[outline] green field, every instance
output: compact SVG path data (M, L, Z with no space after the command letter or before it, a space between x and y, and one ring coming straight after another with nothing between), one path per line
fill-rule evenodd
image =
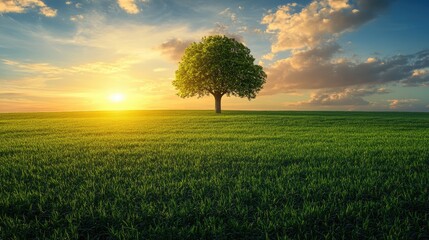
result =
M80 238L109 239L176 238L197 239L268 239L287 238L293 239L318 238L389 238L408 239L429 238L429 113L299 112L250 112L228 111L219 116L209 111L129 111L125 112L89 112L0 114L0 239L30 239L34 238L73 239Z

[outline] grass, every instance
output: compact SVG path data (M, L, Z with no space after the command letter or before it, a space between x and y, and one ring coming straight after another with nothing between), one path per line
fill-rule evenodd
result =
M91 112L0 114L0 239L69 239L83 238L104 239L178 238L197 239L251 239L362 238L408 239L429 238L429 113L303 112L226 112L221 115L206 111L130 111L126 112Z

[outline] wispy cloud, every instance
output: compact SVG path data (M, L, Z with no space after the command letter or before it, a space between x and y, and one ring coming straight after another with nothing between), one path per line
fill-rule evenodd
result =
M75 96L71 95L39 91L41 92L35 93L27 93L5 92L0 92L1 111L8 112L23 112L44 111L73 110L79 110L95 108L92 102L88 96L80 96L75 93Z
M6 59L2 59L2 62L6 65L10 66L13 69L17 71L25 72L33 74L39 74L47 76L52 76L61 74L63 71L63 69L52 65L48 63L27 63Z
M76 15L72 15L70 18L71 21L80 21L84 19L84 16L80 14Z
M175 65L167 60L157 47L166 39L171 39L175 36L188 36L193 39L199 39L207 33L210 29L193 30L184 24L170 25L160 28L156 26L130 22L124 22L112 23L107 21L108 17L99 13L91 12L91 14L83 13L84 21L76 21L75 31L60 35L52 29L43 27L32 28L30 23L23 23L15 34L0 37L0 41L7 43L9 48L22 52L24 46L27 53L35 50L36 54L30 55L25 59L6 55L0 56L0 69L8 73L7 80L2 79L0 94L5 92L1 102L14 107L8 108L1 107L1 111L28 111L30 106L34 106L33 111L56 110L100 109L109 108L107 97L112 91L120 91L127 95L127 108L140 106L160 97L165 94L175 96L170 80ZM40 47L54 55L61 52L63 61L57 61L38 54L37 48L21 45L22 37ZM69 93L82 93L78 96L70 96L76 99L76 105L68 105L69 100L62 98ZM20 95L13 95L5 93L15 93Z
M120 72L124 71L128 68L133 64L137 63L140 60L129 58L122 58L124 59L119 59L114 62L94 62L67 67L60 67L53 65L49 63L30 63L14 61L6 59L2 59L3 63L12 67L14 70L24 72L31 74L35 74L47 76L63 76L64 74L89 72L90 73L97 73L108 74Z
M229 18L232 22L236 22L237 20L237 15L229 8L227 8L225 9L218 14L224 16L225 16Z
M230 38L233 38L238 41L243 43L244 41L244 37L241 35L232 31L229 26L220 23L216 23L214 29L209 32L209 35L224 35Z

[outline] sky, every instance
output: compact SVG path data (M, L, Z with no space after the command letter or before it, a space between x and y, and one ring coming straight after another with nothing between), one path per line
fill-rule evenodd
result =
M218 34L233 37L248 47L255 58L255 64L262 65L267 75L267 82L256 98L251 100L234 97L223 97L222 104L223 110L326 110L359 111L429 111L429 0L309 0L305 1L241 0L0 0L0 112L117 110L188 109L214 109L214 101L212 97L182 99L178 97L172 84L179 61L185 49L190 43L200 41L203 36Z

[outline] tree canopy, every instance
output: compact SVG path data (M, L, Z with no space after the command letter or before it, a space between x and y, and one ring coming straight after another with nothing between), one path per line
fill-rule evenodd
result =
M234 39L224 36L216 35L212 36L204 37L201 42L195 42L188 46L179 64L173 84L178 91L178 95L184 98L197 96L201 97L209 95L213 95L215 99L216 112L220 113L221 109L221 99L223 95L231 96L245 97L250 100L256 97L257 93L261 90L266 80L266 75L262 67L254 63L255 59L251 54L249 48Z

